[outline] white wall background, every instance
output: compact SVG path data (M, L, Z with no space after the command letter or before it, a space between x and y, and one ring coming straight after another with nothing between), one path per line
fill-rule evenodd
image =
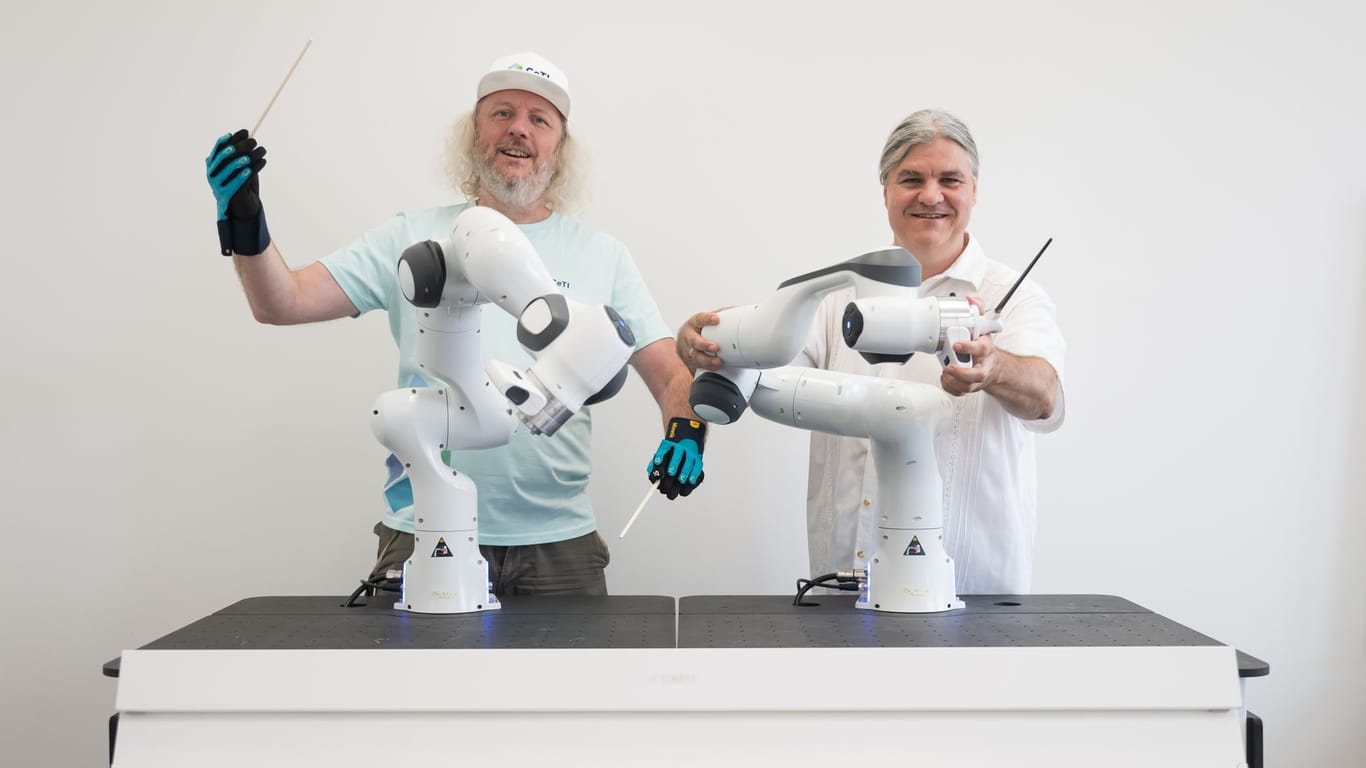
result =
M1057 240L1035 274L1056 300L1069 342L1067 426L1042 440L1036 591L1119 594L1270 661L1273 675L1249 684L1250 704L1267 720L1269 765L1359 765L1366 747L1366 479L1366 369L1360 296L1366 289L1366 115L1361 5L1334 2L948 3L626 3L144 2L6 3L0 41L4 104L0 165L7 300L3 302L3 558L12 588L0 629L0 761L8 765L101 765L115 683L100 676L101 663L246 595L344 593L369 566L381 450L368 432L368 404L392 382L395 357L382 316L286 330L253 324L228 260L219 257L201 160L219 134L253 123L306 37L316 42L259 134L271 151L262 191L275 239L293 265L305 265L397 211L451 200L437 169L447 123L470 104L476 78L497 54L536 48L571 75L575 129L593 155L593 194L583 218L629 243L671 326L695 310L765 297L781 279L889 241L874 170L883 138L899 118L922 106L943 106L967 118L982 149L981 197L972 229L995 257L1021 267L1048 235ZM615 593L785 593L804 571L805 436L753 418L714 434L705 487L686 503L655 502L615 551L609 580ZM640 471L658 437L652 401L636 378L621 399L599 410L593 495L610 538L644 491Z

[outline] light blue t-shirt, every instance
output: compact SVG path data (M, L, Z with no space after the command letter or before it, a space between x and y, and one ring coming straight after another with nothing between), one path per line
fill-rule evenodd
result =
M531 435L520 422L508 445L484 450L452 452L450 464L477 485L480 544L521 545L563 541L596 530L594 513L586 490L591 468L591 408L582 408L551 437ZM636 350L671 335L625 246L614 238L585 227L574 219L553 213L547 220L521 226L562 293L583 304L608 304L624 318L636 338ZM457 215L472 203L402 213L321 260L361 314L376 309L388 310L391 332L399 348L398 387L425 385L415 361L416 313L397 287L396 265L404 250L417 242L447 238ZM520 369L529 366L532 360L515 339L516 320L496 305L482 305L482 349L485 360L493 357ZM384 491L384 524L399 531L413 532L412 488L400 462L391 454Z

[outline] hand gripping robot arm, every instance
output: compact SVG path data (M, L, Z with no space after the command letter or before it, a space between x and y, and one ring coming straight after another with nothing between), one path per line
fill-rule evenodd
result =
M931 612L963 607L956 594L954 565L943 544L942 482L934 451L934 439L950 406L950 396L932 385L790 366L806 338L821 295L850 284L858 297L845 308L843 337L870 362L905 362L912 352L951 351L952 341L999 330L999 320L984 317L965 299L919 299L920 266L907 251L893 247L788 280L765 303L720 311L720 324L703 329L704 335L718 343L725 366L716 372L701 372L689 395L695 412L714 423L731 423L743 413L746 404L767 419L792 426L846 436L869 438L878 481L878 541L860 579L859 607L894 612Z
M477 491L472 481L443 462L443 451L481 449L507 444L515 428L514 412L534 434L553 435L580 407L614 396L626 378L626 364L634 349L634 337L625 322L610 307L581 305L561 295L526 236L499 212L476 206L461 212L447 240L421 242L407 249L398 263L398 281L405 298L415 306L418 330L415 359L432 386L393 390L380 395L374 406L371 426L378 440L404 464L412 483L415 532L414 553L404 566L403 592L397 608L426 613L460 613L500 608L489 586L488 567L478 548ZM535 360L526 371L492 359L485 368L479 335L482 304L493 302L518 320L517 339Z

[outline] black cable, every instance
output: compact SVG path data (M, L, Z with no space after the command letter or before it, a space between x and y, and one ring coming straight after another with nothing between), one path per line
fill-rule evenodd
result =
M359 607L355 600L364 592L368 598L375 595L376 591L401 592L401 579L386 579L364 579L360 581L360 586L353 591L342 607Z
M858 591L858 582L842 578L836 573L832 572L812 579L800 578L796 580L797 591L792 604L801 607L816 606L820 603L808 602L802 602L802 599L809 590L816 587L845 591ZM837 582L832 584L828 584L823 582Z

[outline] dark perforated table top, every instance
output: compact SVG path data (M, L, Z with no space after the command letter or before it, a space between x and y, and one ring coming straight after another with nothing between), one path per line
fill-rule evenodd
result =
M242 600L143 646L147 650L225 649L646 648L1084 646L1221 645L1215 640L1121 598L1101 595L1030 595L964 596L965 609L935 614L895 614L855 609L853 595L808 595L807 600L819 605L795 607L790 596L691 596L678 599L665 596L504 598L502 610L458 615L425 615L393 610L393 597L370 598L368 605L346 608L340 597L258 597ZM1239 651L1241 677L1268 675L1268 664ZM118 677L118 658L104 664L105 675Z
M242 600L141 647L148 650L207 649L293 649L670 648L675 647L676 602L669 596L557 597L553 598L503 597L501 610L452 615L417 614L393 609L394 597L368 598L370 604L343 608L344 597L258 597ZM119 659L104 664L105 675L118 676Z
M678 647L710 648L881 647L1095 647L1220 645L1218 641L1122 598L1103 595L963 595L964 609L931 614L900 614L858 609L853 594L808 595L804 600L816 605L793 606L791 597L761 596L694 596L679 598ZM1240 677L1268 675L1268 664L1239 651Z

